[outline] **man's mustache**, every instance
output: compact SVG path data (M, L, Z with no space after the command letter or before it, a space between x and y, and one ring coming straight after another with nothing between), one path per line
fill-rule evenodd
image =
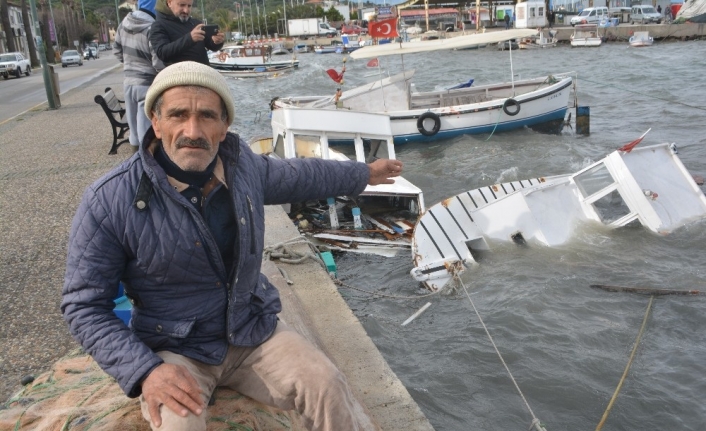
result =
M181 137L176 140L175 144L176 150L185 147L192 147L201 148L206 150L210 150L211 146L209 142L203 138L199 138L195 140L191 139L187 137Z

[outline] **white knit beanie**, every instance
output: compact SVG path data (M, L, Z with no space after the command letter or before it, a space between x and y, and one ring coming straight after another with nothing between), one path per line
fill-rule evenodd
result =
M152 84L147 91L144 108L148 118L152 118L152 111L153 105L157 98L164 92L172 87L193 85L210 89L218 94L225 104L228 116L228 124L233 123L235 112L234 100L229 88L225 79L221 74L211 67L197 62L189 61L185 61L170 65L158 73Z

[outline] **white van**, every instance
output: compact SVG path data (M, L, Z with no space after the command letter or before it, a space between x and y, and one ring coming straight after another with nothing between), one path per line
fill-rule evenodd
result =
M584 9L577 15L571 18L570 23L573 26L580 24L598 24L609 19L608 7L591 7Z
M655 23L660 24L662 20L662 16L653 6L649 5L634 5L631 10L630 21L631 24L639 23L643 24L650 23Z

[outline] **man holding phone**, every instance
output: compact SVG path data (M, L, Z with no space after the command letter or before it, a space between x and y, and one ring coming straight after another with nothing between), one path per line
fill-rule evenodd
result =
M156 8L157 12L156 20L152 25L150 32L150 42L159 59L163 61L166 66L183 61L195 61L208 66L209 62L206 50L217 51L223 46L224 34L218 31L218 26L204 25L201 21L194 19L191 14L193 0L158 0Z

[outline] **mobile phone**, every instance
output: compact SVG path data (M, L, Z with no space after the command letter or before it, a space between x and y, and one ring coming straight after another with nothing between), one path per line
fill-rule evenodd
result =
M205 32L205 36L207 39L211 39L210 38L218 33L218 25L204 25L203 28Z

